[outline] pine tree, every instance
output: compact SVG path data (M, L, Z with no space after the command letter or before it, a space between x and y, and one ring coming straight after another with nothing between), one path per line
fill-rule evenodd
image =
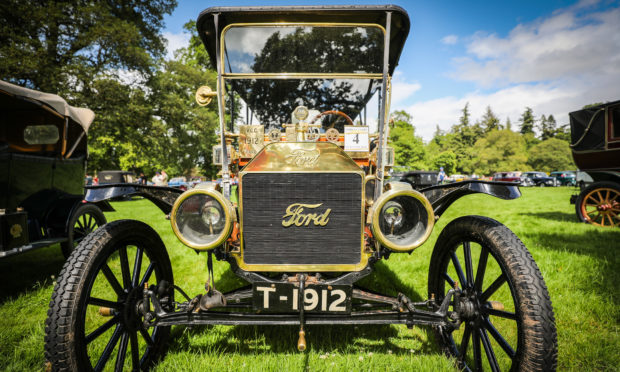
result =
M482 118L481 126L485 134L493 130L496 130L501 129L501 126L499 118L494 114L490 106L489 107L488 105L485 113Z
M526 108L522 115L520 119L521 126L520 131L520 133L524 135L529 133L532 134L534 133L534 118L533 111L531 108L527 107Z
M513 130L511 129L512 125L509 116L508 118L507 116L506 121L505 128L508 130Z
M547 119L545 115L543 114L540 119L539 122L538 128L540 133L540 138L543 142L546 138L547 129L546 131L547 124Z
M462 126L469 126L469 115L470 117L469 110L469 104L468 101L462 110L462 114L460 118L459 119L459 124Z

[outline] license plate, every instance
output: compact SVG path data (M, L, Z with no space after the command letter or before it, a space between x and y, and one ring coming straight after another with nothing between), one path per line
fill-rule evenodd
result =
M300 302L299 293L299 288L292 283L254 283L253 288L253 308L262 312L299 312L303 301L304 311L309 312L336 313L351 313L351 299L352 287L345 285L333 285L307 284L304 291L304 297Z

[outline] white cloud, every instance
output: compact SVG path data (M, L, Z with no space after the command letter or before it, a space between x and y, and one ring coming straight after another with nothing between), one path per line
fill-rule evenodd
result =
M442 43L448 45L453 45L457 43L459 38L458 37L457 35L448 35L444 37L441 40Z
M189 46L190 34L182 32L183 33L175 33L165 32L163 35L166 40L167 40L166 57L167 60L170 60L174 58L174 52L181 48Z
M467 46L468 56L454 60L458 68L453 77L462 80L471 81L486 87L519 83L546 81L579 75L599 75L607 71L617 75L620 62L620 7L602 12L590 13L584 15L570 10L560 11L545 19L536 21L530 24L519 24L504 38L494 34L475 33Z
M408 98L416 92L421 89L421 85L418 83L413 83L405 81L400 71L397 71L394 75L392 81L392 96L391 101L392 105L397 105Z
M620 99L620 18L620 8L586 12L583 9L595 6L595 1L586 0L569 8L556 11L548 17L526 24L517 25L506 37L478 32L469 38L466 55L453 59L457 69L450 75L456 79L470 81L486 89L471 92L459 97L445 97L417 103L404 108L413 115L417 132L427 141L432 138L436 125L445 130L457 122L464 105L469 101L472 122L479 119L488 105L503 122L510 117L514 130L518 128L518 120L526 106L533 109L536 116L553 114L559 125L568 123L568 112L576 110L589 103Z

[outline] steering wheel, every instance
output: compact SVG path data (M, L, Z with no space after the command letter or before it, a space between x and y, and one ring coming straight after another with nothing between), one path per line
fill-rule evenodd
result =
M341 111L335 110L329 110L320 113L311 120L309 124L312 124L320 118L326 115L337 115L342 117L346 119L347 123L352 126L354 125L354 124L351 118L345 113ZM334 121L329 128L333 128L335 123Z

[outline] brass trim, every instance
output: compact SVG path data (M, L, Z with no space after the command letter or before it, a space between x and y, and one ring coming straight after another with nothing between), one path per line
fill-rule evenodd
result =
M367 183L371 180L375 180L376 183L376 176L374 175L367 175L364 180L364 188L365 188ZM365 195L364 194L365 200L365 202L367 206L372 207L373 203L374 205L374 200L370 200L365 197Z
M281 79L304 78L312 79L310 78L341 79L372 79L381 80L382 78L381 74L371 73L222 73L222 77L225 79Z
M384 27L379 24L371 23L347 23L327 22L323 23L319 22L272 22L270 23L233 23L224 27L220 33L220 60L221 66L225 66L225 35L228 30L233 27L246 27L250 26L257 27L277 27L298 26L305 27L309 26L328 27L374 27L380 29L385 38L386 31ZM258 78L263 79L270 78L287 79L293 77L318 78L336 78L340 77L357 78L368 78L372 76L382 79L383 73L368 73L360 74L350 73L346 74L314 73L253 73L249 74L233 73L226 73L224 68L220 75L224 78Z
M236 220L232 204L219 192L212 188L197 188L185 192L177 198L172 208L170 216L170 220L175 236L185 245L191 248L201 251L212 249L220 245L226 241L232 232L234 221ZM183 201L192 196L197 194L210 196L216 200L222 205L225 215L226 223L220 237L212 243L202 245L193 243L185 239L179 231L176 223L177 213L179 207Z
M291 271L318 271L322 272L357 271L363 270L367 265L372 252L365 250L364 229L365 231L365 179L363 169L358 172L350 171L250 171L243 171L239 173L239 231L240 243L238 252L231 252L236 260L239 267L244 270L249 271L284 272ZM360 247L361 251L360 262L356 264L302 264L298 265L288 264L281 265L269 264L246 264L243 258L244 237L243 230L243 176L249 173L341 173L352 173L360 175L360 181L362 184L361 196L360 225Z
M372 215L368 218L372 221L371 228L374 237L384 246L392 250L400 252L410 251L422 245L428 238L431 235L434 225L435 218L432 206L428 200L424 195L413 189L408 185L393 181L391 190L383 193L375 202L369 213ZM424 206L427 211L428 218L426 232L412 244L407 246L395 244L389 241L384 235L379 227L379 222L380 212L386 202L395 197L405 195L411 196L420 201Z

